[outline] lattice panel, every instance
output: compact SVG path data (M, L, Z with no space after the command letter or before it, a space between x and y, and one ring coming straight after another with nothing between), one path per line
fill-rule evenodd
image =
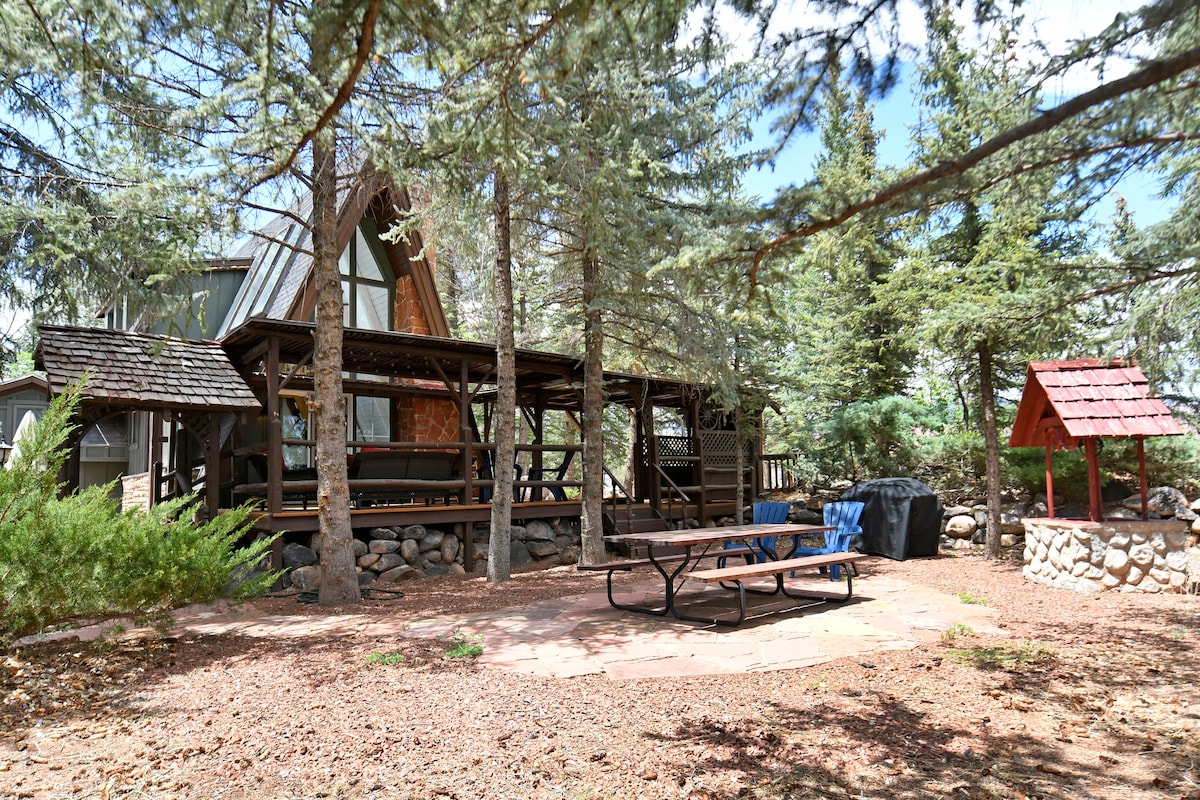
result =
M716 431L702 431L701 436L701 444L703 451L705 465L711 467L736 467L736 454L737 436L736 432Z
M658 439L658 449L660 461L673 457L678 457L682 456L689 457L695 455L692 445L692 439L689 437L661 436Z

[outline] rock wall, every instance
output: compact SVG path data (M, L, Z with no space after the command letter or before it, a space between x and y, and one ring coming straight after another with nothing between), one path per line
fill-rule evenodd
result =
M149 510L151 494L151 474L147 472L122 476L122 510L127 511L132 509Z
M447 530L419 525L374 528L355 532L354 549L360 585L387 584L449 573L465 574L464 525L460 523ZM568 519L529 520L524 526L513 526L510 547L511 570L577 563L580 553L580 535L577 521ZM283 561L291 586L302 591L316 591L320 586L319 555L319 536L314 534L308 545L292 541L284 546ZM474 572L483 574L487 567L490 527L486 522L474 526Z
M1086 522L1055 519L1025 519L1024 577L1032 581L1088 593L1114 589L1150 592L1194 592L1200 584L1200 536L1190 531L1187 524L1176 520Z

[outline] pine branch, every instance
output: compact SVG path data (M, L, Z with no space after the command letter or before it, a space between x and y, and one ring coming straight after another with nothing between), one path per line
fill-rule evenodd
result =
M347 76L340 86L332 101L326 108L315 125L304 133L287 158L275 165L257 178L248 190L278 177L291 168L302 151L320 133L351 99L354 89L362 70L369 59L374 42L374 33L381 0L370 0L364 14L354 60Z
M1120 79L1099 86L994 137L956 158L945 161L886 187L865 200L851 205L827 219L815 221L772 239L755 251L749 275L751 300L754 294L761 265L765 258L785 245L835 227L862 213L882 206L904 195L942 179L961 175L984 160L1030 137L1046 132L1096 106L1138 90L1154 86L1200 65L1200 47L1195 47L1169 59L1150 62L1146 67Z

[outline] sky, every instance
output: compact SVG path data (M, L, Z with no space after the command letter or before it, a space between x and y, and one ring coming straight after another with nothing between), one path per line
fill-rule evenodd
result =
M1021 7L1027 21L1021 34L1042 40L1052 52L1061 52L1071 40L1098 33L1122 11L1132 11L1141 5L1130 0L1028 0ZM806 181L811 178L815 161L820 149L819 135L815 132L794 137L778 159L774 169L766 168L754 169L746 177L746 191L764 200L770 198L778 188ZM884 165L899 166L907 162L911 128L917 121L917 111L910 86L904 81L875 106L875 126L885 132L879 147L880 160ZM1115 189L1127 200L1139 227L1162 220L1171 203L1157 198L1156 182L1152 174L1134 174L1123 180ZM1096 87L1102 80L1091 72L1077 71L1067 75L1052 88L1060 96L1046 98L1049 103L1056 103ZM922 16L913 4L908 4L900 14L905 41L917 47L924 39ZM1115 212L1116 196L1112 195L1093 212L1098 221L1110 220ZM763 120L759 127L760 132L752 146L765 145L771 141L767 131L769 120ZM1127 64L1108 69L1103 80L1119 78L1131 65ZM791 10L794 20L803 13L804 0L797 0ZM906 76L913 74L910 66L905 71Z

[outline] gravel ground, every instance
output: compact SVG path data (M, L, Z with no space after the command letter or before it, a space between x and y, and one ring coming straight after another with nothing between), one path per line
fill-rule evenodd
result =
M614 681L598 674L564 680L531 677L446 656L447 642L324 636L284 641L165 633L41 645L0 654L0 797L9 798L764 798L1059 798L1200 800L1200 597L1115 593L1087 596L1024 582L1015 562L945 556L904 562L877 561L869 568L995 608L1004 635L953 629L932 645L800 670L698 678ZM597 576L557 571L525 574L501 586L449 577L406 584L404 598L363 602L353 613L430 615L494 610L595 588ZM331 610L276 597L254 604L265 610L327 615Z

